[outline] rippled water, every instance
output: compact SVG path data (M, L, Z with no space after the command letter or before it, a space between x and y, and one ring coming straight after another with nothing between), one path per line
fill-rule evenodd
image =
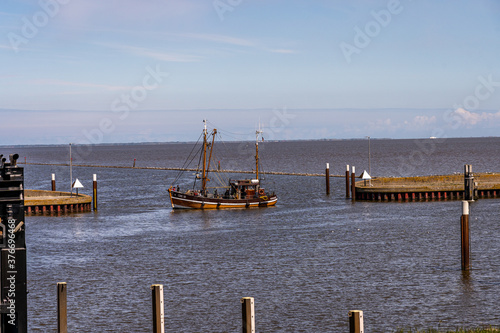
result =
M178 172L153 170L85 168L74 168L73 173L86 187L82 192L90 194L92 174L98 174L99 212L54 217L32 216L26 218L29 296L29 327L32 332L56 331L56 282L68 282L68 325L71 332L151 332L151 284L164 284L166 328L170 332L240 332L242 296L255 297L256 323L258 332L347 332L349 310L364 310L365 332L390 332L398 328L441 328L472 327L484 324L500 325L500 200L482 199L471 205L471 273L465 275L460 269L460 202L365 203L346 200L343 178L332 178L332 195L325 196L323 177L266 176L267 187L276 191L280 199L276 208L217 211L172 211L165 191ZM409 140L371 140L371 168L374 176L462 172L463 164L473 164L473 171L500 171L500 138L448 139L441 143ZM265 170L321 173L328 161L334 174L344 174L346 164L356 165L358 172L368 168L368 146L366 140L264 143L261 147ZM180 166L191 149L191 144L93 146L88 156L77 157L75 163L118 165L131 165L136 157L138 166ZM25 170L25 188L50 189L50 174L55 172L59 191L69 186L69 167L26 165ZM67 163L68 147L1 148L3 153L17 152L29 162ZM237 169L241 160L250 161L254 153L245 151L245 144L226 143L219 152L224 166ZM178 183L186 188L192 176L189 172ZM240 168L250 169L247 163Z

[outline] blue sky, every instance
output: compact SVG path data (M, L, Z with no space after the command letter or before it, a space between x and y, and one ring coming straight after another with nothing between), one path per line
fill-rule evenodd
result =
M260 120L271 137L278 139L302 139L388 137L469 136L497 135L500 124L500 5L498 1L400 1L194 0L107 0L3 0L0 7L0 114L11 119L12 126L3 130L2 144L59 143L75 142L86 143L196 140L205 116L217 127L251 134Z

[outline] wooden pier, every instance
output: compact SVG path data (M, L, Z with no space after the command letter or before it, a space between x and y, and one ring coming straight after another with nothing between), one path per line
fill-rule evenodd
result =
M371 186L364 181L357 181L355 194L356 200L375 201L385 202L386 201L418 201L441 200L465 200L464 174L412 177L390 178L386 177L380 178L373 178L371 182ZM475 198L500 198L500 174L496 173L478 173L474 175L475 186L474 193Z

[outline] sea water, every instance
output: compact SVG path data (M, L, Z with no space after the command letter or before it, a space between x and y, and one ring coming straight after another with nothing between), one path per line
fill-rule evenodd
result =
M284 175L264 175L264 186L278 195L278 205L272 208L204 211L172 210L166 189L171 185L189 188L195 176L193 172L134 169L121 169L75 166L72 173L85 187L80 193L92 194L92 175L97 174L99 211L53 216L26 216L26 237L28 260L28 286L29 328L31 332L56 331L56 282L68 282L68 329L73 332L150 332L152 325L150 284L164 284L166 330L170 332L238 332L241 328L241 297L254 297L257 332L345 332L348 328L348 310L364 310L365 332L390 332L400 328L438 328L475 327L485 324L500 325L500 199L482 199L471 204L470 221L472 271L461 272L460 245L461 201L389 203L351 201L345 198L345 179L331 178L331 195L325 195L325 178ZM344 175L347 164L356 166L356 174L370 169L372 176L403 176L460 173L465 164L471 164L474 172L500 172L500 138L466 138L440 140L371 140L369 155L368 140L263 142L258 145L264 171L324 173L326 163L330 163L330 174ZM193 148L192 142L132 145L102 145L80 148L72 145L73 164L132 166L135 158L137 167L182 167ZM51 190L51 173L56 173L57 190L70 191L69 167L65 166L25 164L25 188ZM255 152L253 142L225 142L213 151L222 169L252 170ZM19 153L21 162L69 164L69 146L2 147L2 154ZM223 174L224 178L251 177L239 174Z

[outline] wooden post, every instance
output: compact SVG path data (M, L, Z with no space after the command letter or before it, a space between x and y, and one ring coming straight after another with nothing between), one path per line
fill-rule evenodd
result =
M55 174L52 174L52 183L51 181L52 185L52 191L56 191L56 185L55 178Z
M464 165L464 199L466 200L470 200L469 195L469 191L468 184L469 186L468 177L468 165Z
M363 315L363 311L357 310L352 310L350 311L349 312L349 332L352 333L363 333L364 331Z
M470 270L470 250L469 245L470 241L469 228L469 201L462 201L462 205L461 228L461 264L462 270Z
M136 159L134 158L133 164L133 168L135 168L136 164Z
M254 302L254 298L252 297L244 297L240 300L242 304L242 332L245 333L255 333L255 317Z
M352 202L354 202L356 201L355 188L355 166L352 166L351 181L351 192Z
M153 333L165 333L164 324L164 306L163 301L164 303L163 292L163 285L157 284L153 284L155 285L151 285L152 295L152 299L153 321Z
M67 286L66 282L57 282L57 315L58 329L58 333L68 333L67 326Z
M325 174L326 178L326 195L330 195L330 180L329 167L329 163L326 163L326 170Z
M350 176L349 169L349 165L347 165L345 176L346 178L346 198L349 198L350 196L350 179L349 181Z
M97 211L97 175L95 174L93 174L93 210L96 211Z

